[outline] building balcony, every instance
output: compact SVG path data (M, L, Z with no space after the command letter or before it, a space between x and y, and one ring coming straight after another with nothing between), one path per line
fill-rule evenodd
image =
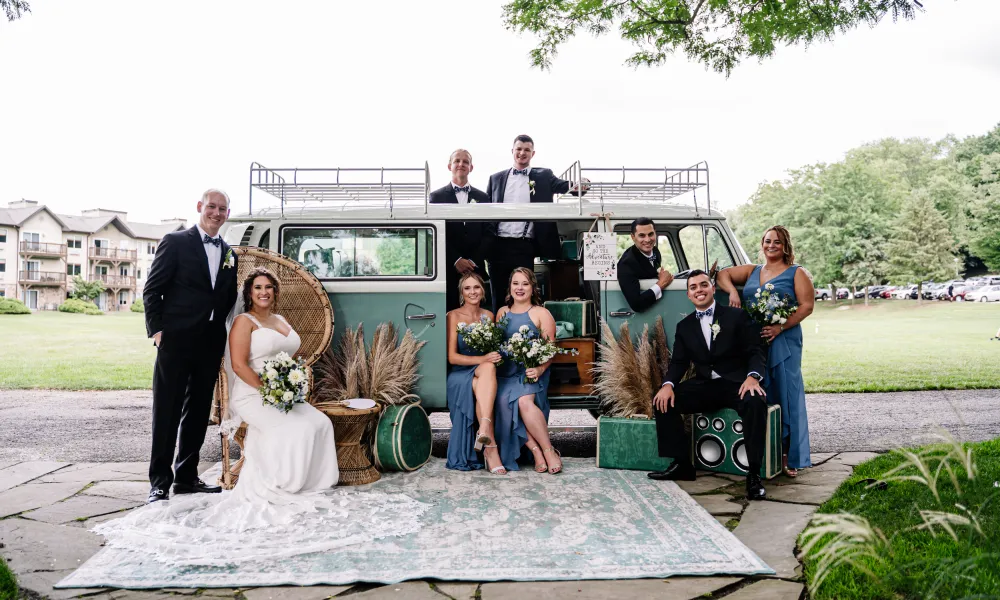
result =
M67 277L64 272L54 271L44 271L29 270L18 272L18 281L20 285L43 286L64 286L67 281Z
M106 288L113 289L135 289L135 277L129 276L109 275L91 275L89 279L92 281L100 281L104 284Z
M92 260L116 262L135 262L137 258L137 251L133 250L110 248L91 246L89 249L89 258Z
M19 245L19 253L24 256L41 257L65 258L67 253L67 246L64 244L57 244L27 241L21 241Z

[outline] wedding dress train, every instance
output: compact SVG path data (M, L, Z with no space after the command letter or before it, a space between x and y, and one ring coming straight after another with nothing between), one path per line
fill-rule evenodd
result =
M337 484L338 474L333 428L329 418L309 404L296 404L288 414L263 404L257 390L235 377L229 402L236 420L248 422L244 464L236 488L221 493L178 496L134 510L125 517L98 525L94 531L105 536L107 546L147 552L154 559L169 564L222 566L257 560L267 560L332 549L390 536L411 534L421 528L419 517L428 507L404 495L332 488ZM251 334L250 366L256 371L282 351L293 355L301 343L298 335L291 327L287 337L274 329L264 328L250 314L243 314L258 326Z

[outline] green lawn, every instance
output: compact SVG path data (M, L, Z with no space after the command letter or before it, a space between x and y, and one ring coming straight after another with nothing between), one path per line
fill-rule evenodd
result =
M1000 304L926 302L920 307L915 300L888 300L865 308L862 300L852 306L846 301L817 303L817 310L803 322L804 336L803 375L808 392L859 392L938 389L1000 388L1000 341L991 340L1000 326Z
M57 389L146 389L151 387L155 349L147 338L142 314L127 312L95 316L55 312L37 312L31 315L0 315L0 357L0 389L46 388Z
M13 574L9 569L4 559L0 556L0 600L14 600L18 595L18 588Z
M879 479L903 460L898 454L886 454L858 466L852 475L820 509L819 513L835 514L844 511L864 518L884 535L886 542L867 546L871 555L858 558L858 564L871 573L847 564L835 567L819 587L815 588L819 550L832 541L830 534L808 553L804 560L806 577L811 583L812 598L844 600L915 598L1000 598L1000 487L1000 438L986 442L965 445L972 453L977 473L974 480L968 481L964 468L954 469L962 492L957 492L946 471L942 471L937 487L941 502L936 501L928 486L914 481L888 481L885 489L869 488L864 479ZM924 524L920 510L946 512L962 517L975 516L981 533L968 523L952 523L953 537L943 528L936 529L936 535L918 527ZM898 475L917 475L917 469L910 467ZM799 539L800 547L806 547L806 535Z
M925 303L919 307L915 301L884 301L876 305L822 302L803 325L805 334L804 375L808 392L880 391L936 389L1000 388L1000 341L990 341L1000 327L1000 303ZM149 389L155 350L145 335L143 315L129 312L97 316L49 312L40 312L30 315L0 315L0 389L46 388L61 389Z

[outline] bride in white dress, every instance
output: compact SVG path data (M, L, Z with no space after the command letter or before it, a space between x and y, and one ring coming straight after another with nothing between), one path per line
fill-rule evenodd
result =
M404 495L333 489L339 478L332 423L327 416L307 403L297 403L286 413L263 403L258 389L263 362L283 352L293 355L301 340L285 319L272 311L281 295L276 277L266 269L258 268L243 283L243 312L233 320L226 357L231 366L230 414L224 415L223 428L231 430L243 420L248 424L244 463L235 489L220 494L198 494L157 502L131 512L126 517L98 525L94 531L107 537L106 545L147 552L155 559L171 565L228 565L322 551L390 536L411 534L421 528L419 517L428 507Z

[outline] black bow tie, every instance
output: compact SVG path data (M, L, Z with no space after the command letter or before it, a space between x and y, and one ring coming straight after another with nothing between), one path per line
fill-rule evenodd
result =
M711 318L714 314L714 306L704 311L696 311L696 319L700 319L706 316Z
M469 193L470 191L470 186L466 185L467 186L454 186L454 190L457 194L457 192L462 192Z
M527 169L513 169L513 175L523 175L527 176L528 174L529 169L525 168Z
M217 247L220 247L222 242L221 237L211 237L207 234L204 234L203 243L208 244L212 244Z

